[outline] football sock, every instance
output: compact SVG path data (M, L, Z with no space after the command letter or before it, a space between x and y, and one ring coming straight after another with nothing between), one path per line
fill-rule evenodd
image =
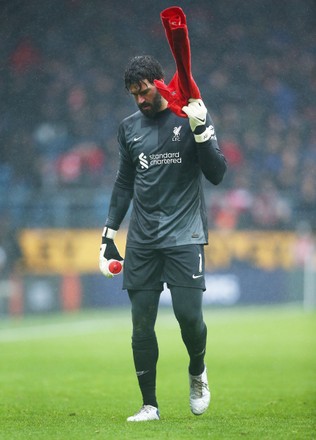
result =
M171 286L171 291L174 311L180 326L181 330L182 339L185 345L190 358L189 369L189 373L192 375L200 375L204 370L204 363L207 335L207 328L203 319L202 306L203 289L184 288L184 287Z
M189 369L189 373L195 376L199 375L203 372L205 367L204 362L206 347L207 332L207 328L204 322L201 331L198 333L192 333L192 331L185 330L181 330L182 338L185 344L190 358Z
M158 408L158 405L156 397L156 367L158 359L158 345L155 332L151 335L132 337L132 345L135 369L143 399L143 405L151 405Z

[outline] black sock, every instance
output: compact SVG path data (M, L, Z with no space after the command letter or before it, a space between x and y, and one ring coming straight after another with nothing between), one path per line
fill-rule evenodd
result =
M158 345L155 333L149 336L148 335L139 337L133 336L132 341L132 345L135 369L139 385L142 395L144 405L151 405L158 408L158 405L156 397L156 367L158 359Z
M187 332L183 330L181 331L182 337L187 349L190 358L189 371L190 374L196 376L201 374L204 370L205 366L204 362L206 346L207 332L207 328L204 322L203 327L200 333L192 335L192 331Z

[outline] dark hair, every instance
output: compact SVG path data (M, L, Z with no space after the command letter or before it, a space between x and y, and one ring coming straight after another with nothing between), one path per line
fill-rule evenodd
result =
M132 84L137 84L141 87L141 82L147 79L150 83L154 84L154 79L164 79L164 72L162 67L160 63L156 59L151 56L147 55L142 56L136 56L131 59L128 64L126 68L124 77L125 81L125 87L128 91Z

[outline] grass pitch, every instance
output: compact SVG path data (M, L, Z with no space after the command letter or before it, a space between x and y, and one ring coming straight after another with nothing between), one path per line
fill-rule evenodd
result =
M181 340L178 326L170 309L160 309L157 324L157 333L160 349L158 368L157 388L162 420L148 423L127 423L125 418L140 409L141 401L133 367L130 336L131 330L129 310L112 310L36 318L26 318L18 321L4 320L0 323L0 440L31 439L49 440L132 439L248 439L316 439L316 315L293 307L216 310L205 310L205 320L208 326L208 346L206 358L212 395L211 407L204 415L196 417L190 413L188 399L187 355Z

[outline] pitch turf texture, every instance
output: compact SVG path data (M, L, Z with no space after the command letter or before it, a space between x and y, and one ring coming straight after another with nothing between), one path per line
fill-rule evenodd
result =
M161 420L147 423L128 423L125 418L139 409L141 401L133 369L130 342L130 315L128 310L90 312L71 315L26 318L16 321L1 319L0 328L0 440L29 439L51 440L130 439L277 439L316 439L316 315L294 307L213 310L205 310L205 319L208 325L208 340L207 361L212 397L210 408L204 415L196 417L190 413L188 399L187 356L180 338L178 326L170 310L160 309L157 324L160 352L157 381Z

